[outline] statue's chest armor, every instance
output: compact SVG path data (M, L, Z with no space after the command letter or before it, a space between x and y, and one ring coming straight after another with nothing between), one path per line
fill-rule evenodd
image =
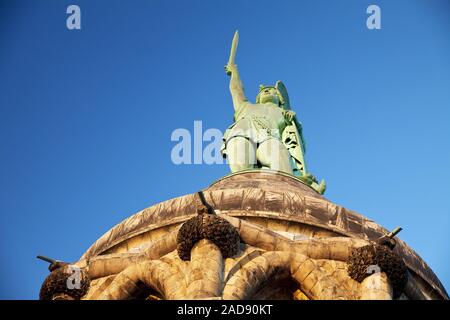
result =
M248 102L238 110L235 115L235 122L226 131L224 135L224 141L228 141L231 137L239 136L248 138L255 142L259 143L266 140L271 137L281 139L281 134L286 125L282 111L282 109L273 104L252 104Z
M281 129L284 125L284 117L282 113L282 109L272 104L248 104L242 111L239 115L238 121L244 119L251 121L254 127L258 128L267 129Z

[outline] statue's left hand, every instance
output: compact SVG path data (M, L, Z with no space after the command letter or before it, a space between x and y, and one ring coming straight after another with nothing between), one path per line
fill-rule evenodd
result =
M295 111L289 110L284 112L286 113L284 114L285 118L288 123L291 123L296 115Z

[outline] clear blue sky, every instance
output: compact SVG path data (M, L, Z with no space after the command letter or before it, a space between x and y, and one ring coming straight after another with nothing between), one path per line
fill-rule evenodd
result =
M0 298L36 299L48 265L34 258L38 253L66 261L76 261L94 241L111 227L139 210L159 202L199 190L230 171L226 165L173 165L169 154L175 143L169 140L175 128L193 129L193 120L202 120L204 128L224 129L231 123L233 110L223 67L228 58L230 44L235 28L241 32L237 59L248 97L254 99L259 83L272 84L280 78L287 85L294 107L303 123L308 148L307 159L311 171L328 183L327 199L361 213L390 229L399 225L404 228L400 236L425 259L449 290L450 286L449 256L450 200L450 6L448 1L356 1L233 1L227 0L203 1L111 1L73 0L34 1L0 0ZM70 32L66 27L66 7L78 3L82 12L82 30ZM380 5L382 14L382 30L366 29L366 8L371 4Z

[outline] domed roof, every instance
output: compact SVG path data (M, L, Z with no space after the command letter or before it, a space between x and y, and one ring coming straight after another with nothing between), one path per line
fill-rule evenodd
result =
M295 177L275 172L265 171L248 171L229 175L215 182L203 191L206 200L217 212L256 223L292 238L348 237L369 240L375 240L390 232L362 215L331 202ZM133 215L112 228L96 241L85 253L82 258L87 258L108 253L127 252L140 248L132 246L150 241L175 228L195 215L198 201L197 194L194 193L165 201L147 208ZM396 253L400 255L411 272L422 279L430 296L448 299L447 293L439 280L426 263L403 240L397 239Z

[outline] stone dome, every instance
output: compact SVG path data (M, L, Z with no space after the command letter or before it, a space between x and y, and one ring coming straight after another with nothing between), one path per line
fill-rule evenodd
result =
M448 295L437 277L422 259L400 239L396 238L396 244L393 250L383 249L376 241L390 232L362 215L331 202L295 177L271 171L248 171L228 175L220 179L202 191L203 200L195 193L168 200L142 210L113 227L95 242L74 265L79 267L90 277L89 289L82 299L124 299L135 298L168 299L200 298L205 299L430 299L448 299ZM357 263L364 260L354 256L361 253L361 248L370 253L387 251L386 259L398 261L390 264L393 271L387 271L388 267L382 267L378 275L369 275L364 280L353 279L348 269L349 260ZM181 259L178 253L181 243L191 243L191 260ZM238 245L235 254L228 257L223 254L228 242L230 246ZM214 217L198 210L204 205L213 209ZM239 235L236 245L230 234L230 227L236 229ZM184 236L178 235L184 223L185 227ZM394 280L396 272L405 281ZM197 233L193 239L188 238L190 233ZM248 270L259 270L251 276Z

